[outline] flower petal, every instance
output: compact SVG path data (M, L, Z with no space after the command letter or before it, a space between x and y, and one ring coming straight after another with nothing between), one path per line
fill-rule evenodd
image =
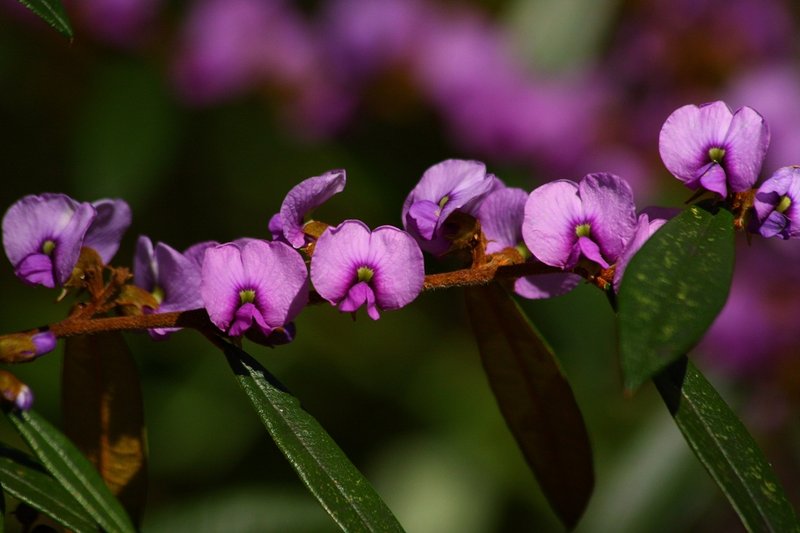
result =
M606 173L588 174L582 179L579 185L581 199L585 216L590 225L591 240L598 244L603 256L608 263L615 262L624 249L628 241L635 231L637 220L632 190L627 182L614 174Z
M411 235L397 228L390 226L380 226L373 231L370 240L370 264L374 270L374 275L370 283L374 289L378 307L383 310L392 310L401 308L413 301L422 291L425 276L424 267L424 260L421 249Z
M414 222L413 226L418 234L425 240L429 241L434 238L434 234L439 224L440 216L442 211L438 204L428 200L420 200L412 204L408 210L407 217Z
M367 282L359 282L352 286L345 297L338 305L339 310L343 312L354 312L366 303L367 307L367 313L373 320L377 320L380 316L375 301L375 296L374 292Z
M245 303L236 310L233 323L227 333L232 336L237 337L242 335L254 325L264 337L268 336L272 329L265 321L259 309L252 303Z
M155 257L153 244L149 237L141 235L137 241L133 262L133 275L134 285L151 292L154 290L158 282L158 266Z
M203 300L200 293L201 281L201 268L196 262L163 243L158 243L155 248L155 259L158 266L158 284L164 292L164 297L159 309L162 312L181 311L199 308L203 307Z
M219 243L215 241L203 241L190 246L182 254L188 258L197 265L201 269L205 254L205 250L219 245Z
M507 248L517 246L522 240L522 227L524 216L524 210L528 195L523 189L504 187L493 191L484 198L477 210L476 217L480 222L482 230L488 242L486 249L486 253L495 253Z
M568 269L574 267L573 248L577 240L575 225L583 222L584 215L581 200L578 195L578 184L568 180L557 180L538 187L529 195L525 205L522 232L526 246L537 259L548 265Z
M764 118L752 108L746 106L737 110L732 119L725 141L725 153L723 161L731 190L735 192L743 192L753 187L757 180L766 154L770 139L770 133Z
M759 228L759 232L763 237L768 238L778 236L785 238L783 236L789 224L789 221L785 215L776 211L772 211L769 215L761 224Z
M122 236L131 224L132 217L130 208L125 201L118 199L102 199L92 203L97 213L85 236L84 246L90 247L97 251L104 263L108 264L118 250Z
M514 288L515 293L523 297L531 299L543 299L563 295L572 290L579 284L582 279L580 275L569 273L550 273L552 274L535 275L519 278L515 281Z
M699 106L687 105L676 110L669 116L662 127L659 137L659 150L663 163L674 176L685 182L694 181L699 169L710 161L708 150L713 147L722 147L733 116L725 102L717 101Z
M24 283L31 285L41 285L48 288L55 288L56 282L54 275L53 263L50 256L41 253L39 254L30 254L17 265L15 269L16 273Z
M370 229L362 222L357 220L346 220L336 227L326 229L317 241L311 261L311 280L314 288L320 296L336 306L345 297L357 278L357 269L367 264L370 258Z
M244 271L240 249L236 244L228 243L206 250L202 268L201 295L204 305L212 322L223 331L227 331L240 304L240 298L239 293L244 276Z
M305 235L302 228L305 216L312 210L318 207L333 196L344 189L346 182L346 175L344 170L331 170L322 175L306 179L290 190L283 202L280 209L280 218L284 237L294 248L299 248L305 245ZM276 227L271 219L271 226Z
M722 166L716 163L710 163L707 167L702 169L696 182L707 190L717 193L724 198L727 197L728 192L727 188L728 178Z
M306 304L308 300L308 270L302 257L295 249L281 242L270 242L252 239L246 242L241 249L241 260L243 267L243 276L240 281L245 284L239 288L251 288L255 290L255 304L264 320L265 327L272 328L283 326L295 318Z
M578 244L582 255L586 258L598 264L603 268L608 268L609 264L604 259L597 244L587 237L582 236L578 238Z

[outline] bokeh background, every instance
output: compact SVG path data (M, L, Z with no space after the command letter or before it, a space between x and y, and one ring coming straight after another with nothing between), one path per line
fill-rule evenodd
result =
M0 3L0 204L4 209L24 194L58 191L82 200L121 196L131 204L135 218L114 263L129 264L139 233L181 249L199 241L268 236L267 222L294 183L333 168L347 169L348 188L315 213L323 221L359 218L371 225L399 224L402 201L428 166L451 157L478 159L509 184L530 189L553 178L578 178L590 171L612 171L631 181L638 205L680 206L689 195L661 166L656 145L661 123L679 105L717 100L757 108L768 120L773 139L762 175L800 161L800 76L797 4L788 0L475 0L468 2L421 0L69 0L66 4L77 34L71 44L10 0ZM409 532L505 532L560 529L504 425L484 377L458 289L422 295L411 307L372 321L363 313L355 320L326 306L309 307L297 320L298 340L275 350L251 345L248 350L287 385L373 482ZM193 332L182 332L161 343L140 334L126 335L142 375L150 450L150 484L145 532L333 532L334 526L294 476L236 384L221 354ZM522 304L556 350L586 418L595 451L598 487L578 531L737 531L737 519L689 451L651 386L624 399L615 351L614 318L599 290L583 285L566 297ZM735 283L726 309L693 356L744 419L774 465L794 504L800 504L800 428L796 414L800 399L800 244L740 238ZM68 304L54 305L55 292L21 286L8 263L0 264L0 330L16 331L63 318ZM59 421L60 348L51 355L13 370L35 390L38 410ZM16 443L9 427L0 424L0 438Z

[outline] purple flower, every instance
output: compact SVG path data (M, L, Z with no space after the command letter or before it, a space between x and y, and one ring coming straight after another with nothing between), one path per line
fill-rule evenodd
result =
M768 147L770 135L764 119L753 108L743 107L732 113L724 102L718 101L700 106L686 105L673 112L667 119L661 130L659 141L659 149L663 162L670 172L692 189L702 187L726 197L729 191L741 192L752 188L758 177Z
M274 239L284 241L296 248L302 248L306 243L306 236L303 231L306 216L313 210L344 189L346 182L346 174L344 170L331 170L322 175L306 179L291 189L282 203L279 213L275 214L269 222L269 229Z
M529 195L523 189L502 187L489 193L482 201L476 212L476 218L480 221L482 230L488 242L486 249L486 253L495 253L510 247L519 249L523 240L522 231L525 204ZM514 291L521 296L531 299L540 299L558 296L569 292L579 284L582 278L578 275L569 273L534 274L515 280ZM523 255L530 255L527 249L522 249Z
M173 77L178 90L184 98L195 104L209 104L248 92L264 82L271 81L283 89L301 86L316 74L315 70L319 68L314 36L309 26L291 2L279 0L204 0L194 4L182 31L178 53L173 66Z
M631 188L624 180L611 173L587 174L579 183L567 180L557 180L541 186L531 193L525 205L525 214L522 229L524 241L534 256L547 265L569 270L575 267L582 256L606 269L617 260L635 231L636 215Z
M278 328L284 328L302 310L308 299L308 274L304 260L298 252L284 243L263 241L254 239L244 239L206 249L202 267L201 294L203 302L211 320L220 330L233 337L238 337L246 333L251 340L265 344L273 344L270 335Z
M379 311L398 309L413 301L422 290L424 279L424 263L422 253L415 241L408 233L391 226L382 226L371 232L365 224L356 220L347 220L335 228L328 228L317 241L311 263L311 279L314 287L320 296L344 312L353 312L366 303L368 315L374 320L379 319Z
M219 244L215 242L205 242L194 245L181 254L164 243L158 243L154 248L149 237L139 236L133 263L134 284L150 292L159 304L158 312L184 311L203 307L203 301L200 294L202 258L206 249ZM148 330L153 338L161 339L181 328L157 328Z
M450 159L439 163L426 170L421 179L405 200L402 211L402 218L405 229L414 237L422 249L436 255L441 255L448 251L450 243L447 237L446 224L447 218L456 211L473 213L482 197L499 185L499 180L491 174L487 174L485 164L475 161Z
M800 166L788 166L778 170L760 186L755 196L754 205L760 227L758 231L763 236L768 238L778 236L783 239L800 238L800 210L797 205L800 198Z
M3 242L7 256L14 267L16 275L24 282L30 285L42 285L50 288L65 284L78 260L81 248L87 246L94 248L106 263L110 261L117 249L122 235L130 223L130 211L126 203L120 200L101 200L92 204L85 202L80 203L65 195L48 193L40 195L30 195L23 198L10 207L2 220Z
M161 0L84 0L72 2L76 18L82 22L88 32L104 42L125 48L134 48L144 42L145 38L150 37L156 26L157 13L161 6Z

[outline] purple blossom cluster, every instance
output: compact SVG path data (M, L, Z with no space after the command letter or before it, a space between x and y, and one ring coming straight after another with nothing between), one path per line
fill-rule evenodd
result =
M180 252L164 243L153 244L146 235L137 242L132 276L136 286L150 294L151 303L142 306L143 313L186 311L204 307L210 320L225 335L268 345L290 342L295 336L293 321L309 301L312 288L318 296L343 312L354 313L364 306L369 317L376 321L384 311L399 309L411 303L422 291L425 278L423 250L438 257L472 247L472 269L491 262L493 256L515 256L515 261L541 267L536 274L524 275L515 280L514 291L526 298L549 298L571 291L583 277L608 291L619 291L627 264L644 244L675 212L651 207L637 213L630 184L612 172L591 173L578 180L556 179L529 192L508 186L478 161L448 159L428 168L408 195L400 211L404 230L387 225L372 230L360 220L347 220L334 227L310 218L312 211L346 188L345 170L333 170L301 182L288 192L278 211L267 223L273 239L241 238L227 243L203 241ZM800 166L782 167L755 189L771 136L764 120L754 109L743 107L733 112L724 102L682 106L668 117L661 130L659 149L666 168L691 189L713 195L746 220L746 229L765 237L799 238L797 196L800 194ZM52 288L69 285L84 249L92 249L103 265L108 265L131 221L130 209L123 200L76 201L61 193L26 196L10 207L2 219L3 245L16 274L24 283ZM28 358L54 349L55 336L47 331L35 335L15 349ZM475 239L471 245L464 245L463 234L466 231L480 242L480 257L475 257ZM176 329L154 329L149 332L155 338L164 338Z

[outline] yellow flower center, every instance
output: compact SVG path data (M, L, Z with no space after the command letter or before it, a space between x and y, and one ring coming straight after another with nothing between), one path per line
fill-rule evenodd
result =
M54 250L56 246L55 242L51 240L46 240L42 245L42 252L46 255L50 256Z
M240 301L242 305L249 303L253 303L255 299L256 294L254 290L250 290L249 289L239 291Z
M722 160L725 154L725 150L723 148L715 147L709 149L708 154L710 159L715 162L719 164Z
M791 206L792 202L788 195L784 195L781 199L776 208L776 210L780 213L784 213Z
M373 270L371 268L364 266L357 268L357 277L359 282L369 282L372 278L374 274Z

